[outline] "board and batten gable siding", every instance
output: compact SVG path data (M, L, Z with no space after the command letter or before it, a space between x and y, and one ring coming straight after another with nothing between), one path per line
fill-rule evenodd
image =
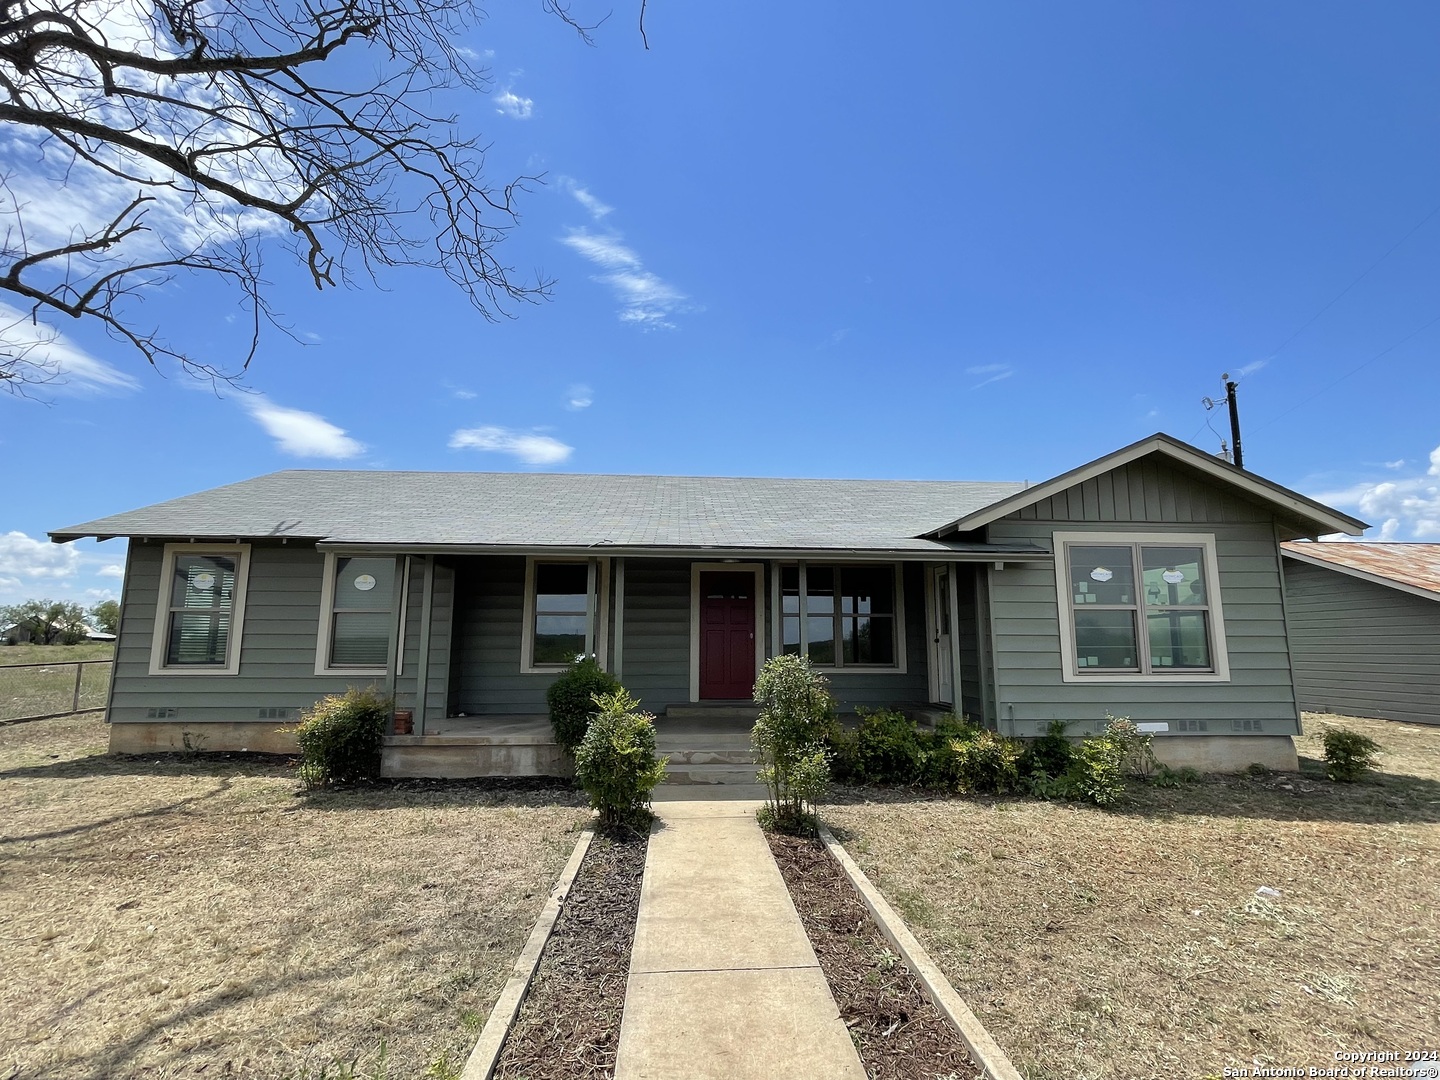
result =
M1285 570L1290 632L1297 689L1303 709L1440 725L1440 602L1289 558Z
M149 675L149 660L161 585L164 543L131 542L127 556L126 597L115 660L113 693L109 719L113 723L170 721L181 724L215 722L261 722L263 709L305 709L326 694L343 693L350 685L383 685L384 677L317 676L314 672L325 558L313 546L251 542L239 671L236 675ZM151 715L152 710L176 709L174 716Z
M1049 720L1103 723L1107 712L1136 720L1170 722L1170 734L1179 734L1177 721L1201 721L1206 726L1194 735L1298 734L1299 717L1289 653L1279 549L1272 516L1266 508L1187 471L1151 460L1139 460L1098 476L987 526L991 542L1036 542L1052 546L1055 531L1208 533L1215 537L1230 678L1228 682L1064 682L1063 675L1055 573L1065 571L1050 564L1013 564L987 572L996 702L1002 732L1025 736L1041 734Z

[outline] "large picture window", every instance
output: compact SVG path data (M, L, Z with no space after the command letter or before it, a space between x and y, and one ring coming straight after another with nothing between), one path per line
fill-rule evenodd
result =
M901 656L897 572L893 565L844 566L805 564L780 568L779 652L807 656L815 667L897 667Z
M152 674L235 674L238 670L249 546L166 545L162 567L162 579L150 668Z
M393 557L330 555L326 562L326 587L323 594L321 637L317 650L316 673L384 674L389 662L394 616L396 561Z
M1068 675L1078 679L1090 677L1227 678L1213 539L1208 536L1156 536L1119 539L1108 535L1069 534L1057 537L1057 564Z
M571 662L577 655L599 653L603 644L596 641L596 612L603 608L604 577L600 566L589 560L556 560L533 558L527 562L524 636L522 640L522 670L534 672L553 671Z

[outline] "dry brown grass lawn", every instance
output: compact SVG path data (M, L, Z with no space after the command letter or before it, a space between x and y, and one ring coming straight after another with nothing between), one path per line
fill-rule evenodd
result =
M1308 716L1301 774L1218 778L1174 789L1142 787L1120 812L1025 801L925 800L867 792L823 812L863 867L900 909L947 975L1030 1080L1218 1077L1225 1067L1334 1065L1333 1051L1440 1049L1440 729L1330 716ZM1362 730L1386 748L1374 782L1332 785L1320 769L1319 731L1328 724ZM1281 890L1277 901L1255 895L1261 885Z
M0 1078L312 1077L358 1057L360 1077L446 1076L457 1073L586 817L572 791L503 794L459 785L420 785L298 798L293 774L282 765L254 760L104 758L105 729L95 716L0 727L0 1067Z

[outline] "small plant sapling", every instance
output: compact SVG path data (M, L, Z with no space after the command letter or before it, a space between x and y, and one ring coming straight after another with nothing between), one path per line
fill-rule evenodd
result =
M754 699L761 708L752 732L752 744L760 761L759 778L767 789L768 800L759 813L763 824L781 831L809 834L816 830L815 804L826 795L830 779L830 766L826 746L835 722L836 705L823 676L812 670L808 658L782 654L767 660L754 686Z
M1380 745L1374 740L1358 732L1342 728L1327 728L1322 737L1326 774L1333 782L1352 783L1360 779L1373 769L1376 763L1376 756L1381 750Z

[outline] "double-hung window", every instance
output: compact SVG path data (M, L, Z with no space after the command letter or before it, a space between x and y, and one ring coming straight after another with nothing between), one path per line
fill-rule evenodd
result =
M602 651L596 636L596 615L605 602L603 563L592 560L566 560L531 557L527 562L524 625L521 647L521 669L530 672L554 671L565 666L578 656Z
M1066 680L1146 678L1192 680L1229 678L1212 535L1155 534L1143 536L1071 533L1056 535L1056 556Z
M900 596L896 566L888 565L839 566L807 563L780 567L779 607L779 652L807 656L813 665L827 668L868 667L897 668L901 666Z
M384 674L388 666L394 621L393 605L395 597L396 561L393 557L351 556L327 553L324 588L322 592L321 632L317 648L316 674Z
M249 545L171 545L165 546L150 666L150 674L234 674L238 673L249 553Z

